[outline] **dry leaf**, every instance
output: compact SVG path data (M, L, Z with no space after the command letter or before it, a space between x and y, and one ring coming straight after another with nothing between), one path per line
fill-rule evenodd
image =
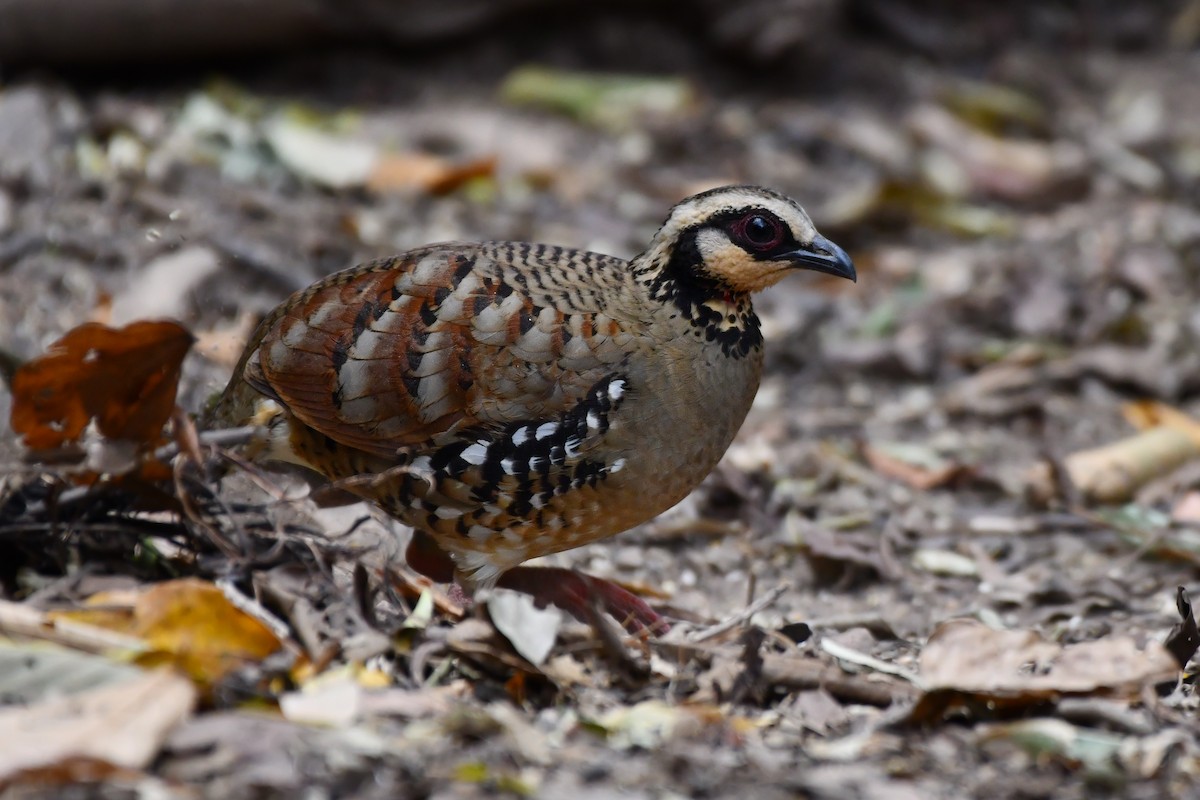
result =
M169 663L183 670L200 683L211 684L248 661L259 661L279 649L281 643L267 626L234 606L216 585L196 579L182 579L153 585L138 595L132 606L104 605L112 599L102 594L89 598L89 608L54 613L51 618L68 619L133 635L147 643L148 651L138 656L137 661L144 665Z
M928 490L948 485L965 473L966 468L962 465L943 458L923 446L895 443L881 443L864 446L864 456L872 468L884 476L898 480L918 490Z
M1200 455L1200 444L1187 432L1171 426L1157 426L1104 446L1074 453L1064 459L1064 464L1073 484L1086 498L1103 503L1118 503L1126 501L1142 486L1154 478L1167 474L1187 461Z
M892 580L899 578L902 573L897 563L882 548L880 539L876 534L853 531L831 531L819 524L808 520L798 513L789 513L785 520L790 533L806 550L806 554L813 562L820 580L844 580L846 568L867 568L885 579Z
M923 571L938 575L964 577L975 577L979 575L979 565L975 560L954 551L932 548L919 548L914 552L912 560L914 567Z
M1125 419L1140 432L1109 444L1071 454L1064 459L1063 464L1074 486L1087 499L1103 503L1121 503L1132 497L1136 491L1150 481L1168 473L1200 455L1200 423L1182 411L1157 401L1143 400L1125 404L1122 408ZM1026 481L1038 496L1049 497L1054 493L1049 487L1051 481L1044 464L1030 471Z
M1189 595L1183 586L1177 588L1176 605L1180 618L1180 622L1173 626L1166 639L1164 645L1177 661L1181 669L1185 668L1188 662L1200 646L1200 627L1198 627Z
M668 704L660 700L646 700L634 705L615 708L594 722L608 734L607 744L615 750L626 750L636 747L653 750L672 740L693 737L707 730L723 727L735 722L737 718L729 718L715 707L696 704L685 706Z
M1078 194L1086 185L1086 161L1083 151L1073 142L1046 143L1030 139L1023 140L1002 138L985 133L965 124L941 107L924 104L909 115L909 126L918 137L934 146L935 152L954 165L971 191L1017 201L1045 202L1045 197L1065 193Z
M321 186L333 189L347 189L363 185L379 159L378 149L374 144L323 130L291 115L279 114L264 125L264 135L279 161L297 176Z
M156 754L169 730L189 714L195 701L195 690L189 681L167 670L156 670L122 682L44 701L31 706L0 710L0 782L24 771L42 769L68 760L87 759L133 769L145 768Z
M1148 686L1175 679L1180 668L1171 655L1159 642L1151 642L1140 650L1129 637L1111 637L1083 643L1063 645L1045 640L1033 631L997 631L975 620L959 619L940 624L931 636L920 656L921 677L928 691L913 710L912 718L917 721L939 720L948 708L963 704L968 699L991 710L1017 708L1054 699L1063 694L1099 694L1136 697Z
M1072 766L1081 766L1094 776L1104 775L1115 781L1121 776L1119 756L1122 750L1132 750L1126 737L1103 731L1077 727L1061 719L1039 718L986 727L982 733L983 740L1004 739L1010 740L1038 758L1055 757Z
M512 104L550 109L612 131L628 130L650 118L679 120L692 112L696 105L696 93L692 84L682 78L569 71L526 65L515 70L506 77L500 88L501 99Z
M958 619L943 623L934 631L921 654L920 663L922 677L928 687L980 692L1045 692L1086 693L1104 690L1138 692L1143 685L1173 679L1178 668L1170 654L1157 642L1140 649L1128 637L1114 637L1067 645L1046 641L1033 631L995 630L975 620Z
M385 154L377 160L366 179L367 188L378 192L417 189L436 195L450 193L471 179L493 176L496 166L496 158L488 157L456 164L436 156L422 153L399 153L395 154Z
M1122 412L1126 420L1137 429L1144 430L1160 426L1174 429L1187 434L1200 448L1200 422L1178 409L1163 403L1151 400L1143 400L1127 403L1122 406Z
M23 365L14 376L11 426L31 449L50 449L78 440L93 418L104 437L148 444L156 442L174 407L181 362L194 339L182 326L170 321L138 321L118 330L93 322L76 327L52 345L46 354Z
M549 655L554 646L562 620L562 614L557 608L551 607L540 609L536 607L532 598L526 594L499 589L493 591L487 602L489 615L496 628L510 643L517 652L533 664L540 667Z
M0 636L0 702L4 705L26 705L130 680L143 673L137 667L78 650L55 646L43 641L13 640Z
M454 626L447 634L446 643L450 651L469 658L476 663L498 672L517 670L536 674L540 672L538 668L523 657L511 650L511 646L496 630L493 625L479 619L466 619Z
M222 262L217 252L210 247L193 245L169 251L145 263L126 287L111 300L108 323L120 325L148 317L167 318L180 317L188 313L192 296L200 285L219 271Z

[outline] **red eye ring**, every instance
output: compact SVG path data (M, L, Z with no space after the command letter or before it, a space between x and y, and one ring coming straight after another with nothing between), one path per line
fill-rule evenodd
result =
M766 252L778 246L783 241L784 231L782 223L772 215L761 212L751 212L737 220L731 231L740 244L748 249L761 252Z

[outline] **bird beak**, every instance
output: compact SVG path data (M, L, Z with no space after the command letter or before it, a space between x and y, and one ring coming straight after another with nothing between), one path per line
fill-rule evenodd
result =
M849 279L855 283L857 279L856 270L850 257L843 249L823 236L816 234L808 245L797 250L783 254L780 258L792 262L799 268L811 270Z

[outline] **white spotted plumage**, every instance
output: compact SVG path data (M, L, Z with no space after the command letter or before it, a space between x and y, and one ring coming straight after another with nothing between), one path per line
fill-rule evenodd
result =
M488 446L484 443L478 442L465 448L460 455L460 458L468 464L475 465L481 465L487 460L488 454Z

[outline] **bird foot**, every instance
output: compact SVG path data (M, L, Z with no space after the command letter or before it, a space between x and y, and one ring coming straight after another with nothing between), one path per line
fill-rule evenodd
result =
M669 624L642 599L614 583L565 568L520 566L509 570L500 577L497 586L528 594L540 608L552 603L586 624L592 624L596 606L616 619L629 634L665 634L670 628ZM467 594L455 582L455 565L451 558L427 535L416 533L407 548L406 559L410 567L438 583L453 583L465 600Z
M566 611L582 622L591 624L596 607L614 617L628 633L638 635L662 635L670 629L669 624L643 600L615 583L569 569L553 567L522 567L514 568L502 575L497 586L529 594L539 607L552 604Z

